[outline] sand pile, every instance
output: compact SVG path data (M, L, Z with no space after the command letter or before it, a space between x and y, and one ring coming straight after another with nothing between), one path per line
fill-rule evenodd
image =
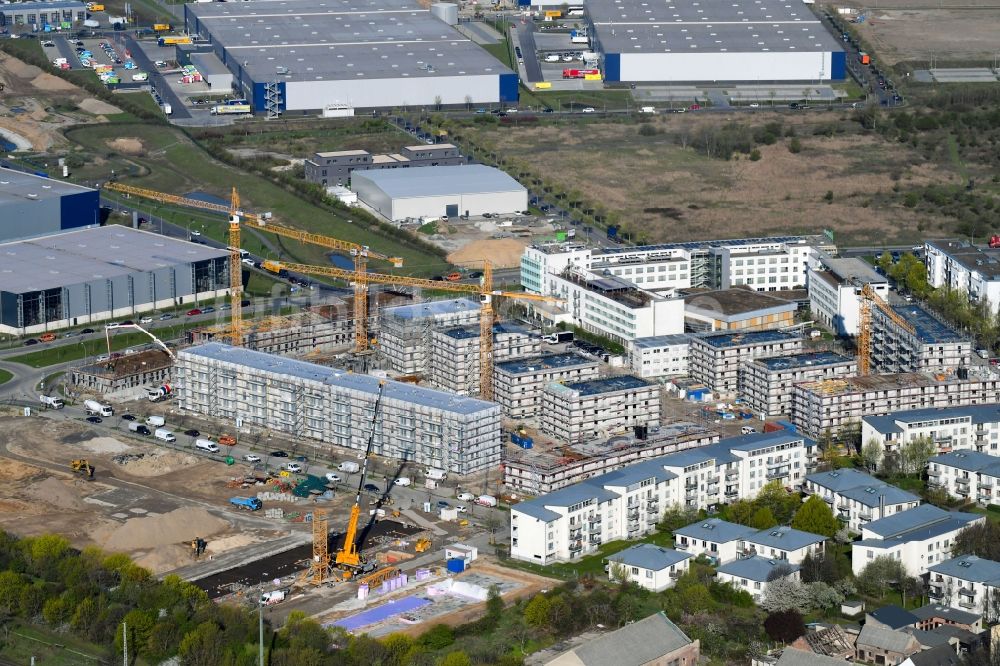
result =
M198 536L205 537L229 528L228 522L211 514L202 507L183 507L162 515L133 518L104 535L95 535L96 541L109 551L130 551L170 545L192 540Z
M66 91L72 91L77 90L76 86L60 78L48 73L43 72L31 80L31 85L40 90L57 92Z
M82 442L81 445L89 451L99 454L116 454L130 451L132 447L118 440L111 437L95 437Z
M119 108L103 101L92 98L86 98L78 104L79 108L86 112L96 115L111 114L115 114L123 112Z
M5 460L2 466L0 464L0 481L4 482L17 481L36 476L44 471L40 468L13 460Z
M462 264L481 264L484 259L489 259L495 268L519 267L522 254L529 241L525 239L506 238L508 239L495 239L475 240L468 243L458 250L449 254L446 259L451 263Z
M181 545L171 545L156 548L133 558L135 563L157 575L170 571L193 561L190 547Z
M81 499L77 491L72 487L71 482L67 483L53 477L49 477L39 483L31 485L24 491L26 495L33 498L37 501L65 510L82 510L87 508Z
M126 155L142 155L145 151L144 145L140 139L132 137L122 137L108 141L107 145L114 150Z
M2 68L14 76L20 78L33 79L41 74L42 70L38 67L33 65L29 65L16 58L4 54L0 59L0 64Z
M126 473L136 476L149 477L162 475L184 467L190 466L198 463L198 458L192 455L156 449L148 453L124 454L113 458L113 462L120 465Z

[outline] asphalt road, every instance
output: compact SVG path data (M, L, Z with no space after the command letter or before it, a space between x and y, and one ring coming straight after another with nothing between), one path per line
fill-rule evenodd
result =
M50 39L55 45L54 49L58 51L58 57L66 58L71 70L84 69L75 50L75 46L73 46L65 36L52 36ZM54 54L52 48L43 49L47 57ZM51 56L48 60L52 61L56 58Z

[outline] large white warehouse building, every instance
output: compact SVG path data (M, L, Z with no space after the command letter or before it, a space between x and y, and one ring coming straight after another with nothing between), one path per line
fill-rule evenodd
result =
M602 53L604 80L635 82L760 82L843 80L846 75L846 55L840 44L801 0L703 0L696 2L629 0L587 0L586 7L594 49Z
M528 197L526 188L504 172L484 165L424 166L418 169L354 171L352 175L352 188L363 202L389 220L404 221L411 218L471 215L490 213L502 214L528 210Z
M212 51L234 74L234 85L252 104L255 112L277 113L321 110L331 106L358 108L486 104L518 100L517 75L430 10L413 0L256 0L252 2L194 3L183 6L186 31L211 43Z

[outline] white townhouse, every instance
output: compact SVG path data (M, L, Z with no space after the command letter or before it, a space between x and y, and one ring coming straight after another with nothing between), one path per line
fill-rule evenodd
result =
M708 556L720 564L737 559L743 540L756 532L753 528L715 518L711 518L685 526L674 531L674 546L676 550L686 552L695 557L702 555Z
M805 477L806 462L815 455L815 442L791 431L776 431L731 438L706 446L640 462L581 482L515 505L511 508L511 557L541 564L572 560L595 551L601 544L611 540L633 538L651 532L668 505L681 505L701 509L743 498L753 498L768 481L779 480L788 487L798 487Z
M804 492L811 495L818 495L831 505L834 515L844 522L850 531L860 533L864 524L916 507L921 503L920 497L879 480L865 473L852 469L841 469L813 474L806 477L803 487Z
M981 614L987 622L996 622L1000 617L1000 562L980 558L973 555L962 555L928 567L928 595L931 601L947 606Z
M929 438L935 445L939 453L946 453L955 450L969 450L1000 455L1000 404L987 404L956 407L945 407L898 411L878 416L866 416L862 418L862 442L867 443L873 441L879 443L886 453L898 451L901 446L919 438Z
M928 503L866 524L861 529L861 539L852 543L852 568L856 575L877 557L888 557L899 560L910 576L920 576L926 573L929 566L947 559L951 556L953 544L958 533L967 527L985 521L987 517L977 514L947 511Z
M741 557L753 557L758 556L771 560L781 560L798 566L807 555L814 558L823 554L827 537L795 529L788 526L778 526L772 528L756 531L743 539L739 545Z
M1000 457L976 451L966 450L958 450L936 456L929 459L927 470L929 485L946 490L949 496L976 502L982 505L997 503L997 498L1000 494Z
M647 543L640 543L607 558L609 580L615 581L616 573L621 572L631 581L646 589L657 592L673 587L677 579L689 570L689 563L692 558L691 554Z
M716 577L718 581L731 584L737 589L749 592L753 598L755 602L760 602L766 594L770 581L787 578L794 580L800 580L799 566L783 560L771 559L759 556L740 558L719 567L716 572Z

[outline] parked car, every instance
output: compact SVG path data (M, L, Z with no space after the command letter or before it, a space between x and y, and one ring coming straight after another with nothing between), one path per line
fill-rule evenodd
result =
M85 328L80 331L81 336L82 335L87 334L91 334L95 333L95 330L90 328Z
M163 314L158 318L160 321L164 321L172 319L174 315L170 313L167 313Z
M583 113L595 113L596 111L597 110L593 107L585 107L580 111Z
M406 477L400 477L393 481L394 485L401 486L410 486L412 482L410 478Z
M363 489L367 492L378 493L382 491L378 486L374 484L369 483L364 485Z
M256 463L261 462L261 458L254 454L247 454L242 457L245 462Z
M328 482L334 483L338 483L343 479L337 474L332 472L328 472L325 477Z
M37 345L40 342L36 339L33 338L25 340L24 345L27 346Z
M153 318L148 316L144 316L146 317L142 317L139 321L140 324L150 324L153 322Z
M186 313L187 315L188 316L194 316L202 314L202 310L197 308L195 308L190 310Z
M207 314L215 312L215 308L211 306L200 309L202 314Z
M195 429L191 429L184 431L184 434L191 437L199 437L201 434L199 430Z
M94 424L99 424L103 422L102 418L95 416L91 416L86 418L87 422Z
M463 505L458 505L454 508L460 513L466 513L467 511L467 507Z
M439 500L436 505L439 509L446 509L451 507L450 503L444 500Z
M301 473L303 469L299 463L295 462L287 462L281 467L286 471L293 473Z
M288 453L282 450L271 451L270 456L273 457L286 458L288 457Z
M122 414L121 418L126 421L133 421L137 420L137 416L130 414Z
M473 501L476 497L473 493L464 492L458 494L457 499L464 501Z

